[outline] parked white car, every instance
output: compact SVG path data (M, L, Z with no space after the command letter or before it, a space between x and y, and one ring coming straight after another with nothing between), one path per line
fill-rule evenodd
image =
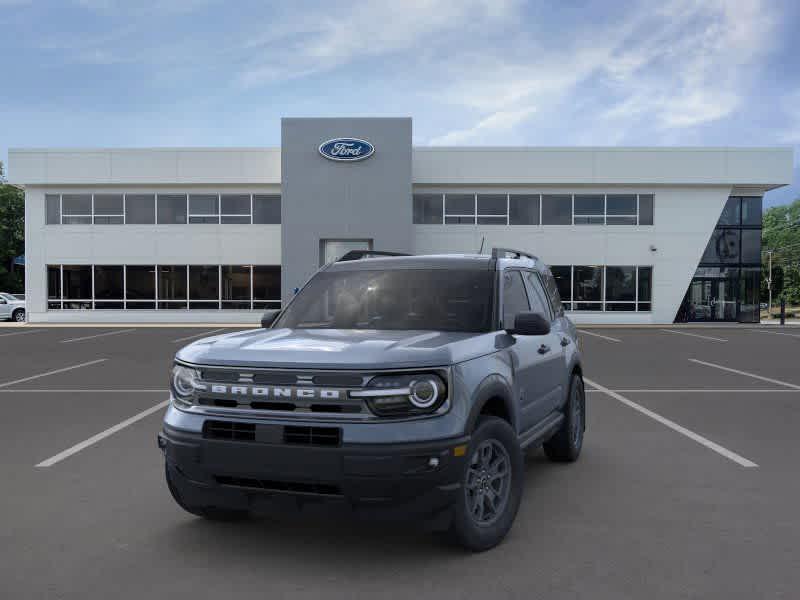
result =
M10 294L0 292L0 319L4 320L6 319L18 322L25 322L26 308L25 300L21 300Z

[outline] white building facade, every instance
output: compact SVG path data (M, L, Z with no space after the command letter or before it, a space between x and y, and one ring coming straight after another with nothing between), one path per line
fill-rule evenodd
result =
M680 321L757 321L762 197L766 191L791 182L793 158L791 148L442 148L411 146L411 119L283 119L281 148L81 149L18 149L9 151L9 178L26 189L26 295L29 322L210 322L257 323L262 309L282 306L319 265L353 247L421 254L488 251L495 245L533 252L552 267L566 308L577 323L659 324ZM375 153L361 161L330 160L319 151L322 143L341 136L369 142Z

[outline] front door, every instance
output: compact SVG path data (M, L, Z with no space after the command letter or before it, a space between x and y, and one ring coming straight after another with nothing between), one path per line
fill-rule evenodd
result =
M704 322L737 321L737 297L734 280L724 279L694 278L691 283L687 296L686 315L688 321Z

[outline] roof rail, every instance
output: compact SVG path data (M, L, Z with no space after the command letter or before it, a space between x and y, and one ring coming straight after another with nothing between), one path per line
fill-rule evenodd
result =
M491 255L492 259L496 260L500 258L510 258L506 255L510 254L514 256L510 257L518 259L524 257L539 261L538 257L530 253L515 249L495 247L493 247Z
M405 253L371 250L351 250L346 253L335 262L358 260L364 258L375 257L410 256L410 254Z

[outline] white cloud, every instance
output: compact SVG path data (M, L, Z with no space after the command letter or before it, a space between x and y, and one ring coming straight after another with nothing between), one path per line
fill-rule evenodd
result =
M480 136L483 132L489 132L494 133L508 131L512 129L529 118L537 110L533 107L528 107L518 110L496 112L481 120L474 126L468 129L456 130L430 140L430 145L456 145L473 139Z

